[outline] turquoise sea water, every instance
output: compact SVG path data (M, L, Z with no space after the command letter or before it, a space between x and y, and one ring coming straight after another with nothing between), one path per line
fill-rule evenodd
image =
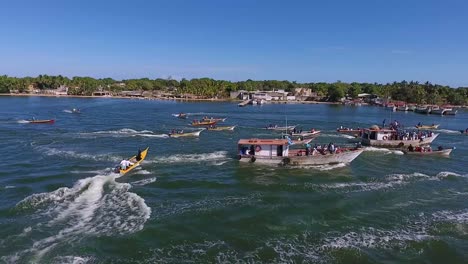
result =
M468 112L462 112L454 117L429 116L412 113L393 113L378 107L351 107L328 105L268 105L240 108L234 103L190 103L136 100L23 97L0 97L0 149L3 157L0 172L0 261L10 263L327 263L468 263L468 138L457 131L468 127ZM317 142L347 145L349 139L333 132L338 126L365 127L396 119L408 128L420 122L441 124L435 145L456 147L449 158L405 156L401 152L384 149L370 148L349 165L322 166L290 168L240 164L235 160L239 138L270 137L274 134L260 128L272 123L283 125L300 124L307 129L313 128L323 131ZM189 120L179 120L171 115L180 112L188 112L193 119L205 116L228 117L224 124L238 126L234 132L203 131L199 138L169 138L165 135L173 128L190 131ZM150 152L141 167L120 178L110 170L123 158L134 155L138 147L150 146ZM21 121L33 117L40 119L56 118L54 125L31 125ZM68 110L74 107L81 108L83 114L71 114Z

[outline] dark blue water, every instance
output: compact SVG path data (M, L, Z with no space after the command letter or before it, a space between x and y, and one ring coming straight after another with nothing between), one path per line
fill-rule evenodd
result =
M234 103L182 103L165 101L24 97L0 97L0 147L3 158L0 173L0 254L2 262L75 263L211 263L216 262L279 263L324 262L349 263L402 262L411 263L432 262L463 263L468 261L468 138L457 131L468 127L468 114L464 111L453 117L428 116L412 113L392 113L382 108L320 105L268 105L240 108ZM239 164L235 158L238 140L242 138L278 136L260 128L272 123L283 125L300 124L306 129L314 128L323 131L317 142L349 145L349 139L333 132L338 126L363 127L382 123L383 119L396 120L410 128L419 122L441 124L435 145L456 147L449 158L406 156L399 151L369 148L351 164L292 168ZM203 131L199 138L168 138L167 134L172 128L190 131L189 120L179 120L171 115L180 112L189 113L191 118L200 118L204 116L227 117L225 125L238 125L233 132ZM120 178L110 170L123 158L134 155L138 148L151 147L143 166ZM54 125L31 125L21 121L33 117L40 119L56 118ZM68 110L75 107L82 109L82 114L71 114Z

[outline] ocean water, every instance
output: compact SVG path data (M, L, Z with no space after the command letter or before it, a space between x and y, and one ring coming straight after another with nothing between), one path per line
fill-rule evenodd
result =
M0 149L3 157L0 169L0 262L11 263L334 263L468 263L468 137L458 132L468 126L468 113L462 111L456 116L445 117L396 112L392 113L382 108L326 105L268 105L239 108L235 103L184 102L109 99L18 97L0 97ZM314 128L323 131L315 142L351 145L349 137L335 133L337 126L364 127L382 123L384 118L388 123L395 119L409 128L420 122L441 124L435 146L457 147L449 158L404 156L402 152L388 149L369 148L349 165L343 164L294 168L241 164L236 160L237 142L240 138L280 136L260 128L272 123L283 125L300 124L306 129ZM168 138L167 133L172 129L192 130L188 122L204 116L227 117L225 125L237 125L235 131L203 131L199 138ZM111 173L111 169L123 158L134 155L138 148L151 147L148 156L139 168L124 177ZM56 118L56 124L32 125L23 121L34 116L38 119ZM171 115L181 112L189 113L189 120L179 120ZM82 114L70 114L70 108L82 108Z

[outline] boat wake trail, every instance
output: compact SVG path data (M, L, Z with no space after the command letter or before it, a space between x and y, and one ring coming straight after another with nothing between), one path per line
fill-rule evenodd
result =
M59 156L63 158L74 158L95 161L107 161L118 162L122 160L122 157L114 156L105 154L99 155L95 155L84 153L80 153L70 150L60 150L55 148L45 147L37 147L37 151L38 150L42 153L49 156Z
M438 130L433 130L436 132L448 134L460 134L460 131L456 130L440 129L436 129Z
M227 158L227 152L225 151L217 151L215 152L210 153L192 154L177 154L169 156L155 158L153 161L159 163L199 163L209 161L219 161L226 160Z
M149 184L150 184L156 181L158 179L155 177L152 178L136 181L129 183L134 186L143 186Z
M335 164L331 164L319 165L301 166L295 167L291 167L292 169L296 168L309 169L315 169L321 171L327 171L336 169L345 167L348 165L345 163L339 163Z
M24 124L29 123L29 121L27 120L18 120L17 123Z
M400 150L394 150L383 148L370 147L366 147L365 146L364 151L369 152L377 152L385 154L391 154L400 155L404 155L404 153Z
M148 130L144 130L140 131L128 128L124 128L117 130L99 131L83 133L80 133L80 135L87 136L104 136L109 137L107 136L116 137L132 137L136 136L149 137L163 138L167 138L170 137L166 134L157 134L152 131Z
M384 178L380 180L365 182L346 182L342 183L322 184L305 184L306 187L321 191L328 191L332 190L345 193L374 191L384 189L390 189L399 187L410 184L414 182L427 181L439 181L450 178L455 178L460 177L464 178L468 175L461 175L456 173L450 172L441 172L436 175L432 176L421 173L416 172L409 174L394 174L388 175Z
M25 198L17 204L15 209L21 213L26 212L34 214L36 225L25 229L22 235L14 237L15 241L22 238L23 242L15 245L22 245L25 249L3 259L9 262L38 262L51 251L61 252L71 245L76 243L88 236L110 236L130 234L141 230L151 214L151 210L145 203L144 199L133 193L129 192L131 185L127 183L119 183L115 181L118 174L100 175L80 180L71 188L63 187L51 192L35 194ZM35 241L31 246L30 244L33 236ZM12 248L11 252L17 251Z
M63 112L72 114L73 112L70 110L63 110Z

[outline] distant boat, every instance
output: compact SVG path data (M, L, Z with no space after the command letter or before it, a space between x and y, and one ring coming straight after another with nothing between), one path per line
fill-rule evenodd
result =
M414 111L417 113L425 114L429 114L431 112L431 108L427 106L418 106Z
M234 130L236 126L215 126L213 127L207 127L207 130L214 131L232 131Z
M35 124L52 124L56 121L54 119L46 120L37 120L31 119L33 120L27 120L28 123Z
M273 125L265 127L265 129L269 130L282 131L287 131L292 130L298 125L292 126L282 126Z
M198 137L203 130L197 130L199 131L189 132L179 132L169 133L169 137L175 138L184 137Z
M408 106L404 105L405 106L398 106L396 109L396 111L408 111Z
M415 127L420 130L427 130L436 129L441 125L439 124L435 124L431 125L416 125Z

